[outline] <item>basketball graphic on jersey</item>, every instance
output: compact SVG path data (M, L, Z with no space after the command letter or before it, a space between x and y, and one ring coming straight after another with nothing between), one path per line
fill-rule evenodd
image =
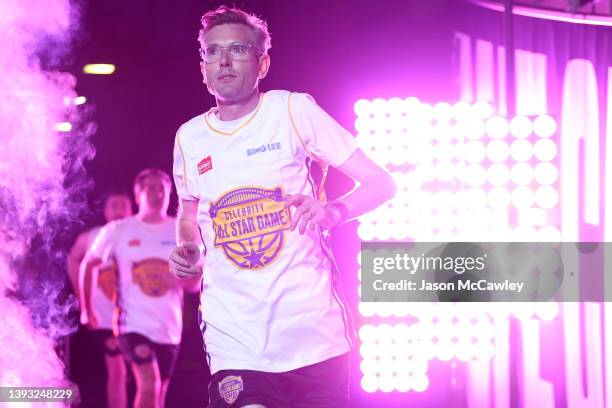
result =
M214 246L222 248L227 258L238 268L254 270L260 269L268 265L278 258L284 244L284 231L290 228L290 211L285 206L282 189L278 187L270 189L254 186L237 188L225 193L217 200L211 204L209 211L213 226L215 239Z
M104 296L109 300L114 301L116 297L117 291L117 268L115 262L110 263L99 268L98 273L98 277L97 284Z
M158 259L156 258L149 258L133 264L132 273L132 282L138 285L143 293L152 297L159 297L164 295L168 290L169 266L167 260Z

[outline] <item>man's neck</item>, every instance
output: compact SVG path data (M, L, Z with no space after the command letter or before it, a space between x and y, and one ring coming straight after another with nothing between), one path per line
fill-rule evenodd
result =
M143 213L138 213L137 217L141 221L145 223L149 223L153 224L157 223L161 223L165 221L167 217L167 215L159 212L145 212Z
M217 99L218 118L223 121L229 121L237 119L246 115L254 111L257 107L259 103L260 97L259 91L257 90L246 99L239 101L222 101Z

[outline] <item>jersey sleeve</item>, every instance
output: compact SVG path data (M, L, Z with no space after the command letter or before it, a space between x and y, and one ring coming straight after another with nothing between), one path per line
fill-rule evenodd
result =
M190 170L187 162L186 161L184 147L182 144L181 131L180 128L176 135L174 147L173 162L173 176L178 196L182 199L190 201L198 201L197 186L195 175Z
M119 221L107 223L104 227L102 227L93 240L92 246L88 249L86 257L89 259L98 258L105 262L109 262L113 255L114 246L117 238Z
M340 167L357 149L357 144L354 137L319 106L310 95L302 93L291 93L289 97L289 111L294 129L308 153L334 167Z

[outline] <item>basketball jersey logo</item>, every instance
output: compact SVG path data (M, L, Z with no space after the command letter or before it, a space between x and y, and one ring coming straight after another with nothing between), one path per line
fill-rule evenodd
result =
M215 235L214 246L222 248L227 258L238 268L254 270L262 268L268 265L278 258L284 244L284 231L290 229L290 211L285 206L282 189L278 187L273 189L267 189L259 187L240 187L224 194L216 201L211 204L209 211Z
M138 262L134 262L132 270L132 282L138 285L143 293L152 297L162 297L168 290L169 266L167 261L155 258L149 258Z
M236 400L239 394L244 388L243 381L241 376L227 376L220 381L218 385L219 391L221 396L227 404L233 404Z
M97 282L98 286L105 297L110 300L114 302L116 298L117 290L117 270L116 265L113 261L111 264L101 268L98 271L98 278Z

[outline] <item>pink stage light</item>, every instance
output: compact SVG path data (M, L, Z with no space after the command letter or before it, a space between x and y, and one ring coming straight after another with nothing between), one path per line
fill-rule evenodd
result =
M482 361L488 361L494 358L496 352L494 344L489 341L478 341L474 346L476 351L476 359Z
M538 241L543 242L561 242L561 235L560 231L557 227L553 226L544 226L537 231L537 237Z
M465 160L470 163L481 163L485 159L486 155L486 149L484 144L480 141L470 141L465 144L464 157Z
M368 376L363 376L361 380L361 386L364 391L369 393L373 393L377 391L379 387L378 381L378 377L375 375L366 375Z
M417 115L419 115L419 118L422 122L427 123L431 122L433 119L433 108L430 104L423 102L419 105L419 106L417 110Z
M549 162L543 162L536 165L534 175L535 179L539 184L544 185L550 185L554 183L558 180L558 172L557 167L553 164Z
M534 154L537 159L544 162L551 161L556 157L557 153L557 145L552 140L548 139L539 139L534 146Z
M354 111L357 117L367 116L370 112L370 101L369 101L365 99L360 99L354 103Z
M417 392L423 392L427 390L429 386L429 378L425 375L417 375L419 376L414 376L412 380L412 389Z
M534 201L534 196L533 191L528 187L524 186L520 186L515 188L512 192L512 203L515 207L520 208L526 208L531 207Z
M462 101L455 103L452 107L452 118L459 122L464 120L471 116L473 113L472 107L469 103Z
M453 342L447 339L445 340L439 340L435 345L435 356L438 360L443 361L451 361L455 354L455 347Z
M559 303L551 301L549 302L537 302L535 305L535 313L539 319L545 321L549 321L553 320L558 316L559 312Z
M493 140L487 144L487 156L492 162L499 163L506 161L510 155L510 148L506 142L502 140Z
M532 133L533 127L531 120L525 116L516 116L511 120L510 125L510 133L516 138L522 139L528 137Z
M527 140L523 139L518 139L513 142L510 148L510 153L512 158L516 161L522 162L527 161L533 156L533 147L531 143Z
M535 201L537 205L541 208L546 209L550 209L555 208L559 201L559 194L556 189L550 186L544 186L537 189L535 193Z
M478 187L483 185L486 181L486 176L487 178L485 167L479 164L470 164L465 169L464 176L464 180L467 185L474 187Z
M359 131L358 144L371 148L377 161L385 165L414 165L414 171L393 173L399 192L391 204L362 218L357 232L363 240L384 239L448 240L457 237L475 240L487 237L499 240L556 240L561 236L557 227L544 225L550 216L549 208L559 198L554 186L559 177L556 165L550 162L557 156L556 144L548 139L556 130L555 120L544 115L532 121L524 115L509 119L495 115L490 104L481 102L473 107L466 103L428 105L415 98L398 99L355 103L355 111L366 112L365 106L373 107L374 115L355 122ZM495 319L508 319L508 305L487 304L487 313L480 305L418 303L417 307L410 303L380 303L373 304L359 303L359 310L364 318L417 318L417 323L407 324L372 326L359 331L363 343L373 343L374 347L362 347L362 386L366 392L406 392L429 388L429 380L426 373L430 359L469 361L476 360L486 361L495 357ZM544 320L554 315L554 309L535 308L531 316ZM525 316L530 315L520 305L516 315ZM533 140L532 131L540 138Z
M495 116L488 119L486 123L486 132L491 138L496 139L502 139L507 136L509 131L509 127L507 119L503 117L499 116Z
M535 303L531 302L519 302L511 304L511 312L517 319L524 320L532 318L535 315L536 309Z
M446 122L450 121L453 115L451 105L445 102L440 102L435 105L433 109L433 119L438 122Z
M518 211L518 219L517 223L520 225L531 226L540 226L546 224L546 211L540 208L528 208L526 209L522 209Z
M421 103L419 99L415 97L408 97L403 100L403 109L408 115L412 116L417 114L418 112L419 107Z
M477 118L471 118L459 123L456 127L458 135L463 138L467 139L476 140L481 138L484 136L486 128L484 123L481 119Z
M506 164L496 163L489 166L487 173L487 177L490 184L494 186L505 186L509 184L510 178L510 170Z
M494 110L492 106L489 102L485 101L478 101L480 102L476 102L473 106L473 112L481 119L485 119L489 118L494 114Z
M517 242L537 242L537 231L534 226L526 225L518 225L513 231L512 241Z
M555 119L548 115L540 115L534 120L533 125L533 130L535 134L539 137L544 138L548 138L554 135L557 129L557 125Z
M534 175L534 170L529 164L525 163L517 163L512 167L511 172L511 176L512 182L516 185L529 185L533 181Z

